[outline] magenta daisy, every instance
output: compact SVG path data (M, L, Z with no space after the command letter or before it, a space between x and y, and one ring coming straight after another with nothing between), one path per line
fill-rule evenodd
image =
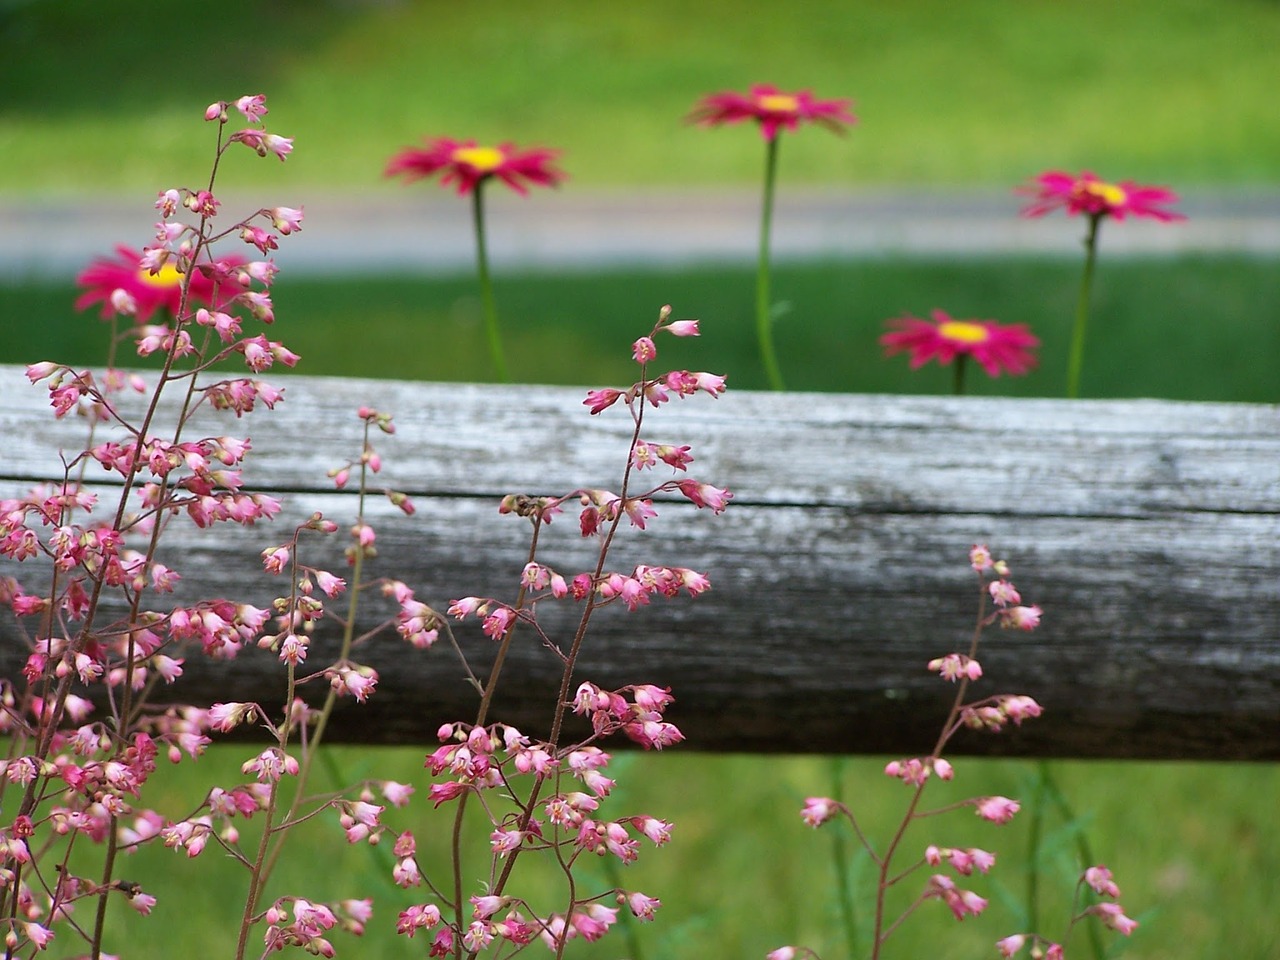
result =
M98 258L76 278L77 285L87 289L75 302L75 309L82 310L96 303L102 303L101 317L110 317L121 312L118 305L131 300L133 307L131 313L137 323L146 323L157 310L164 309L171 316L176 316L180 308L184 275L171 264L166 264L153 274L141 265L142 253L120 244L114 258ZM213 306L214 283L204 271L197 269L191 279L189 298L191 303Z
M1049 171L1036 178L1035 185L1020 188L1019 192L1035 196L1034 201L1021 212L1025 217L1041 216L1063 206L1069 215L1085 214L1091 217L1109 216L1119 221L1129 215L1150 217L1162 222L1184 220L1184 214L1162 208L1178 201L1178 195L1164 187L1142 186L1128 180L1115 183L1104 181L1088 170L1076 176L1060 171Z
M931 322L910 315L888 321L895 328L881 336L880 341L888 356L905 352L910 354L910 368L915 370L935 358L943 366L958 358L961 364L971 356L989 376L996 377L1003 372L1013 375L1022 375L1033 369L1037 361L1032 351L1039 346L1039 341L1024 324L1003 325L991 320L955 319L942 310L933 310ZM955 392L962 393L962 373L958 366Z
M808 90L787 94L772 85L757 84L745 95L733 91L707 95L697 102L687 119L708 126L752 120L757 121L766 143L765 172L756 286L756 315L757 337L762 363L768 383L775 390L784 389L784 383L772 335L774 312L770 293L771 279L771 226L781 128L795 131L802 122L819 124L838 133L844 133L842 126L856 123L856 118L849 111L850 99L818 100Z
M528 193L526 185L555 186L566 176L552 165L559 152L542 148L520 151L513 144L503 143L496 146L483 146L472 140L462 141L441 137L427 141L425 149L407 148L391 158L384 171L387 176L403 175L409 183L442 172L441 183L446 186L456 183L458 195L471 194L477 257L477 271L485 323L485 332L495 372L500 381L509 381L499 333L497 311L489 272L483 200L485 183L496 178L523 196Z
M1086 215L1088 224L1085 242L1086 256L1069 350L1067 376L1067 397L1078 398L1082 369L1092 283L1097 254L1099 226L1104 219L1111 218L1121 222L1126 216L1149 217L1163 223L1187 219L1183 214L1165 208L1179 200L1175 193L1163 187L1142 186L1128 180L1115 183L1104 181L1088 170L1076 176L1060 171L1049 171L1036 178L1035 184L1018 188L1018 192L1033 195L1034 201L1022 211L1022 216L1037 217L1063 207L1069 215Z
M544 186L556 186L566 176L552 165L559 151L541 148L519 151L513 144L505 143L495 146L481 146L475 140L460 141L442 137L427 142L426 149L408 148L393 156L384 171L387 176L405 175L407 182L429 177L443 170L442 185L457 184L459 194L464 195L474 190L485 180L495 176L521 195L527 194L526 183Z
M748 94L725 92L706 95L695 106L688 118L695 122L710 126L753 119L759 122L765 140L773 140L781 127L794 131L801 122L812 122L820 124L838 133L843 133L842 126L856 123L856 117L849 112L850 99L818 100L807 90L792 94L786 93L771 85L759 84L753 86Z

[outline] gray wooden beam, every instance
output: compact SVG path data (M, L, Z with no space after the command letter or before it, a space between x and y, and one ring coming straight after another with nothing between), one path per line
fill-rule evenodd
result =
M1038 632L989 631L980 657L987 674L974 693L1027 692L1046 706L1045 717L996 736L960 735L959 752L1123 758L1280 759L1280 407L1255 405L755 393L731 391L721 398L695 397L646 412L646 438L693 445L693 476L735 491L731 508L719 518L679 501L663 502L648 532L627 531L610 566L627 571L636 562L694 567L709 574L714 587L703 596L599 613L578 674L607 686L647 681L674 688L672 715L695 749L927 753L952 690L924 669L927 660L965 645L976 608L976 586L965 560L970 544L982 540L1010 562L1023 596L1046 610ZM376 440L386 465L380 481L414 496L419 512L408 518L381 500L372 509L380 549L372 574L401 578L434 606L466 594L511 598L525 557L527 525L495 509L506 493L561 494L582 486L617 489L631 422L620 407L589 417L579 389L457 385L274 376L287 398L273 413L210 416L194 434L251 436L248 487L284 496L286 511L271 526L171 532L160 558L183 572L185 596L226 596L265 605L285 584L264 576L258 556L317 508L346 527L355 501L324 476L359 449L359 404L393 412L398 433ZM440 721L468 717L475 703L450 650L413 651L392 635L358 655L382 675L370 704L342 709L332 734L348 741L429 743ZM57 469L57 451L82 446L84 423L51 421L43 389L27 385L18 368L0 368L0 436L7 438L0 495L10 496ZM279 698L281 671L271 655L250 648L232 663L209 664L192 655L172 696L197 702ZM506 676L509 689L495 716L537 733L548 721L558 669L555 657L526 632ZM546 528L541 557L567 575L585 569L591 552L571 512ZM25 654L11 616L0 622L0 673L16 677ZM458 632L481 665L494 647L471 622ZM341 537L316 544L311 562L338 568ZM322 627L311 662L321 664L335 634ZM0 575L28 576L22 567L0 560Z

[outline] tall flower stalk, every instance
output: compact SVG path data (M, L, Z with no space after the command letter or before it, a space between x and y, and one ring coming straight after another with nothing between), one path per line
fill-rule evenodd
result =
M1131 181L1112 183L1100 180L1095 174L1086 171L1077 176L1059 171L1049 171L1037 177L1034 185L1020 188L1020 192L1033 195L1033 202L1022 211L1022 216L1037 217L1063 206L1069 215L1083 214L1089 219L1085 241L1085 260L1069 351L1067 375L1067 397L1073 399L1078 398L1096 259L1099 229L1102 220L1109 217L1121 222L1127 215L1151 217L1161 222L1184 220L1185 215L1163 208L1178 201L1177 195L1164 187L1141 186Z
M1130 214L1167 222L1185 219L1184 215L1165 208L1179 199L1175 193L1163 187L1141 186L1132 181L1105 182L1088 170L1076 176L1060 171L1049 171L1036 178L1034 185L1021 188L1020 192L1032 195L1033 202L1021 212L1024 216L1039 217L1062 206L1069 215L1085 215L1089 221L1084 241L1085 260L1078 296L1068 356L1066 394L1069 399L1078 399L1079 395L1097 254L1100 225L1108 217L1120 221ZM1037 765L1036 804L1033 809L1029 856L1031 865L1026 893L1026 911L1032 926L1038 921L1040 863L1042 851L1042 825L1046 800L1052 798L1065 822L1074 823L1077 817L1057 784L1052 763L1042 761ZM1092 859L1088 837L1081 831L1077 831L1076 840L1078 854L1082 863L1088 864ZM1102 958L1104 950L1095 930L1089 938L1094 957Z
M442 137L428 142L425 149L408 148L393 156L384 171L387 176L403 175L408 182L442 173L441 184L447 186L456 183L459 195L471 194L478 277L488 347L496 378L503 383L510 380L501 341L496 305L489 268L485 226L483 189L487 181L496 177L522 196L527 194L526 183L554 187L566 176L552 165L558 152L542 148L520 151L512 144L504 143L497 146L479 146L474 140L460 141Z
M711 126L748 120L757 120L766 143L765 173L757 270L756 299L756 327L761 359L770 388L784 390L784 383L774 344L772 327L773 317L770 284L771 262L771 230L776 180L779 134L782 128L795 131L801 122L819 123L838 133L844 133L843 126L856 123L856 117L849 112L850 99L816 100L808 90L789 95L770 85L756 85L745 95L730 91L707 95L695 105L688 119L701 124Z

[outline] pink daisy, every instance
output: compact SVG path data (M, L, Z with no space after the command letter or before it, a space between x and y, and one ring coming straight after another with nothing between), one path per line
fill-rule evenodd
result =
M165 309L170 316L176 316L181 304L181 291L184 275L171 264L166 264L153 274L141 265L142 253L120 244L113 259L98 258L76 278L77 285L87 289L74 303L75 309L82 310L96 303L102 302L101 317L114 316L118 311L113 299L117 291L123 291L135 304L133 318L139 324L147 322L158 309ZM197 269L191 279L189 294L191 303L213 306L215 284L205 271ZM222 262L228 266L240 262L238 258L227 258ZM225 302L231 296L222 296L219 301Z
M880 341L889 356L903 352L910 353L910 369L918 368L936 357L940 365L948 364L958 356L962 358L972 356L992 378L1003 372L1015 375L1025 374L1035 366L1036 360L1032 351L1040 342L1024 324L1002 325L990 320L956 320L942 310L933 310L932 322L908 315L888 322L897 328L881 336Z
M505 143L496 146L480 146L474 140L460 141L442 137L427 142L426 149L407 148L391 158L385 170L387 176L405 175L407 182L429 177L443 170L442 185L457 183L459 195L466 195L487 179L495 176L521 195L528 193L524 182L545 186L556 186L566 175L551 164L558 156L558 151L541 148L519 151L513 144Z
M1076 176L1060 171L1049 171L1036 178L1035 185L1019 188L1019 192L1034 196L1034 201L1022 211L1022 215L1030 217L1040 216L1064 206L1069 215L1085 214L1091 217L1109 216L1122 221L1127 215L1146 216L1164 222L1186 219L1184 215L1161 207L1178 202L1178 195L1163 187L1141 186L1129 180L1113 183L1103 181L1088 170Z
M843 133L842 125L856 124L856 117L849 112L850 99L818 100L807 90L792 94L784 93L772 85L759 84L752 87L748 95L731 92L716 93L705 96L696 104L688 119L694 122L710 126L753 119L760 123L762 134L766 140L773 140L781 127L794 131L801 122L812 122L820 124L838 133Z

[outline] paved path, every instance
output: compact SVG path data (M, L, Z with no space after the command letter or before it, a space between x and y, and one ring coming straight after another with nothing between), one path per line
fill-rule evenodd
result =
M708 261L754 263L760 198L750 191L596 191L566 188L562 191L538 191L525 198L494 189L489 207L490 253L495 269L566 269L628 264L667 265ZM961 256L1018 253L1079 256L1084 223L1057 214L1031 221L1017 216L1021 200L1010 193L859 193L782 189L775 214L773 247L777 259L884 255ZM474 256L469 203L427 184L359 195L324 194L262 198L222 195L224 214L238 217L267 202L306 206L303 232L285 240L275 259L293 273L470 272ZM0 277L67 278L119 242L139 246L149 240L156 217L150 195L90 202L0 199ZM1205 252L1245 252L1262 256L1280 256L1280 191L1188 194L1180 207L1191 219L1171 226L1136 219L1104 228L1102 242L1108 256Z

